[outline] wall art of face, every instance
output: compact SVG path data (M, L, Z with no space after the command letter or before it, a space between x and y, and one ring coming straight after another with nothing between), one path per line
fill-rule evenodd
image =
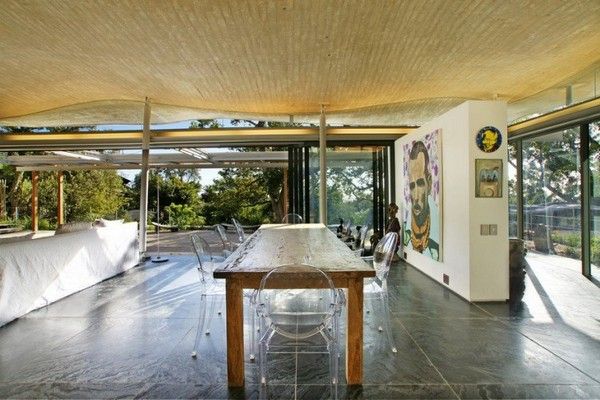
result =
M422 150L418 152L415 159L409 159L409 185L411 201L412 214L418 226L422 226L425 222L429 215L428 196L431 190L431 178L425 152L427 151L424 145Z

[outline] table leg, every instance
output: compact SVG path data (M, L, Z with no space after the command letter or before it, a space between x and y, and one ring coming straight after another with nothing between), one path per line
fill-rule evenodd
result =
M243 325L243 289L241 284L238 280L232 279L226 279L226 306L227 328L227 362L228 386L239 387L244 386L244 348Z
M346 373L348 385L358 385L362 384L363 374L363 278L349 280L348 294L347 299L347 331L346 336L347 340L346 347Z

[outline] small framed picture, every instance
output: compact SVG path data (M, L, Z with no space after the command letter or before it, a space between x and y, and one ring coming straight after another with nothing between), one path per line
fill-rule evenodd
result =
M475 159L475 197L494 198L498 198L502 197L503 177L503 161L500 159Z

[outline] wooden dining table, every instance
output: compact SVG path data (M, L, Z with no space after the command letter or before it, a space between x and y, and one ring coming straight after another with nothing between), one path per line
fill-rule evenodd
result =
M221 266L214 271L214 278L226 280L227 365L228 385L234 387L244 386L244 373L243 288L258 288L264 275L277 266L291 264L309 264L322 270L330 276L337 288L347 288L346 372L347 384L352 385L362 384L363 374L363 279L376 276L373 267L359 258L323 224L264 224L233 252ZM310 283L297 279L290 279L289 288L310 287Z

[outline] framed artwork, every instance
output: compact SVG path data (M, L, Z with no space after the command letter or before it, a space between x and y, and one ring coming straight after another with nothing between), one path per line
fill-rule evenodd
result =
M442 261L442 208L442 163L441 128L419 136L411 136L412 140L403 145L403 175L404 189L403 194L405 206L402 211L403 227L403 242L404 246L438 261Z
M476 143L478 148L482 151L486 153L490 153L495 151L501 146L502 142L502 135L500 131L496 128L492 126L487 126L480 129L476 136Z
M494 198L498 198L502 197L503 177L503 161L500 159L475 159L475 197Z

